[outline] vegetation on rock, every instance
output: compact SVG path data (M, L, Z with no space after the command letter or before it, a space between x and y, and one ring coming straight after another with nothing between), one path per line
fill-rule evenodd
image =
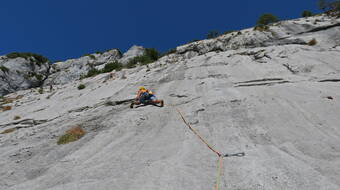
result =
M94 55L90 54L86 54L83 56L87 56L91 58L92 59L96 59L96 57Z
M306 10L302 12L302 17L309 17L315 15L310 11Z
M269 28L269 26L265 25L258 25L254 27L254 30L259 31L263 32L261 31L267 31Z
M38 92L40 93L38 94L43 94L44 92L43 88L39 88Z
M79 89L77 90L81 90L86 88L86 86L84 84L80 84L77 88Z
M105 65L103 69L99 72L104 73L110 72L114 70L119 71L123 68L123 65L120 63L116 61L109 63Z
M0 109L3 111L8 111L12 109L12 107L10 106L4 106L0 107Z
M86 131L79 126L76 126L65 132L65 134L60 137L59 138L57 142L58 145L65 144L67 144L78 140L83 137L86 133Z
M17 130L17 128L9 128L11 129L7 129L0 133L1 134L6 134L11 133Z
M131 68L136 67L138 63L142 65L145 65L151 63L155 61L157 61L160 56L160 54L156 49L152 48L146 48L145 51L144 55L139 56L135 57L129 61L127 65L126 66L127 68Z
M308 42L309 47L310 46L313 46L317 44L317 40L314 38Z
M90 69L84 77L84 78L96 76L96 75L101 74L101 71L95 68L91 68L93 69Z
M340 0L330 1L323 0L319 0L318 5L319 3L319 8L327 14L331 16L340 17Z
M9 71L9 69L8 68L4 66L0 66L0 70L5 73L8 73Z
M39 65L40 65L44 63L49 62L48 58L45 57L41 55L33 53L25 52L12 52L14 53L10 53L6 55L6 57L12 59L20 57L25 59L28 60L29 60L38 64Z
M17 116L14 117L14 120L18 120L22 118L21 117L17 115Z
M258 19L256 23L257 25L257 27L261 27L264 28L264 26L268 26L266 25L271 24L275 22L278 22L279 20L275 15L268 13L261 15L259 19Z
M124 68L122 64L116 61L110 63L108 63L105 65L103 69L99 70L95 68L90 69L85 76L81 77L82 78L86 78L95 76L99 74L104 73L112 72L114 70L119 71Z

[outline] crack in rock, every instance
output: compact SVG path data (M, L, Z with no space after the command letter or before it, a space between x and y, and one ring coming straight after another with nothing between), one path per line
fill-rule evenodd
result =
M340 23L336 23L336 24L325 26L323 26L317 27L308 31L299 33L300 34L310 33L317 32L330 29L330 28L339 27L340 25Z
M108 99L102 102L96 104L91 108L96 108L102 106L115 106L123 104L127 105L127 104L131 103L134 99L135 98L130 99L120 100L113 101Z
M295 71L292 67L293 66L290 66L287 62L286 64L282 64L283 66L287 68L287 70L288 70L293 74L299 73L297 72L299 71Z
M244 87L259 86L270 86L278 84L290 83L290 81L283 80L283 81L268 82L260 83L245 83L236 85L233 87Z
M275 81L282 81L285 79L279 78L265 78L263 79L250 80L248 81L237 82L234 84L252 83L257 82Z
M318 81L319 82L340 82L340 79L326 79Z
M92 108L93 107L88 106L84 106L84 107L77 108L72 110L69 110L68 113L76 112L80 112L85 111Z
M25 119L20 121L8 123L6 124L0 125L0 127L5 127L15 125L20 125L22 126L17 126L16 129L32 127L38 125L48 122L50 120L39 120L29 119Z
M181 95L171 94L168 96L173 97L181 98L188 97L187 95Z

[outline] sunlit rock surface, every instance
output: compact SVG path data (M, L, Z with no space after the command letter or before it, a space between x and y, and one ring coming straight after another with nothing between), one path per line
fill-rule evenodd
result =
M0 112L0 131L16 128L12 133L0 134L0 189L19 190L53 190L80 189L84 190L139 189L189 189L204 190L213 188L216 180L218 157L202 143L185 125L174 108L179 109L190 124L217 150L224 154L244 152L246 156L224 158L221 185L222 189L261 189L340 190L340 119L339 114L340 102L340 67L339 26L334 25L340 21L321 16L282 22L270 28L278 37L271 36L272 32L261 32L250 29L242 30L241 34L233 37L229 34L210 40L206 40L178 47L177 53L166 56L152 64L110 73L103 74L61 85L54 85L52 91L46 86L43 94L39 94L35 88L10 94L4 98L24 97L3 105L12 106L11 110ZM166 107L146 106L130 109L128 100L134 97L139 86L145 86L154 91L157 97L165 100ZM58 138L74 125L80 125L88 133L78 141L65 145L57 145ZM315 37L317 45L311 46L306 44ZM78 84L85 84L86 88L82 90L77 89ZM16 115L22 119L13 120ZM320 20L314 25L316 19Z

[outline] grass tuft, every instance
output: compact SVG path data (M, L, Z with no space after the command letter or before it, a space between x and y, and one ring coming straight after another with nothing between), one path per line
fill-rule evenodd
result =
M80 126L76 126L65 132L65 134L60 137L57 142L58 145L65 144L67 144L78 140L83 137L86 133L84 129L83 130Z
M12 109L12 107L10 106L3 106L1 107L0 107L2 111L8 111Z
M6 134L11 133L17 130L16 128L9 128L11 129L7 129L0 133L1 134Z
M313 46L317 44L317 40L314 38L308 42L309 47L310 46Z

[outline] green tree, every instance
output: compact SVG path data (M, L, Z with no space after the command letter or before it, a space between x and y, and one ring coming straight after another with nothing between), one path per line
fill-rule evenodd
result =
M126 66L127 68L131 68L135 67L139 62L142 65L146 65L155 61L157 61L160 56L160 54L156 49L152 48L146 48L144 54L140 56L134 57L133 59L129 60L128 64Z
M313 16L313 13L311 11L305 10L304 12L303 10L302 17L308 17Z
M263 26L279 21L277 17L272 14L268 13L261 15L257 22L258 27L259 26Z
M158 59L160 55L160 53L154 48L146 48L145 53L145 55L151 59L153 61L159 60Z

